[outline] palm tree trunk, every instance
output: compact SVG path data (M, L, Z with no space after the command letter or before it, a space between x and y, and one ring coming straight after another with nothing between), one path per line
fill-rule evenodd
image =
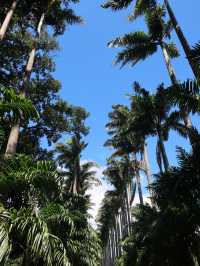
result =
M167 155L164 144L163 139L161 133L158 133L159 142L161 154L162 154L162 158L165 170L166 172L169 168L169 163Z
M9 137L6 149L5 156L7 158L14 155L16 153L16 149L18 142L20 129L20 125L19 121L14 125L12 126Z
M126 187L125 196L126 211L127 213L127 227L128 235L130 235L131 218L130 209L130 200L128 196L128 192Z
M172 66L169 55L167 51L164 43L161 43L160 45L162 50L166 65L171 81L173 85L177 85L178 83L177 79L176 78L175 72ZM185 126L188 130L188 135L191 145L193 142L192 137L190 133L192 127L192 123L191 119L189 115L189 112L185 109L180 111L182 112Z
M143 205L144 205L143 195L142 190L141 184L141 180L138 168L136 171L136 179L138 191L140 204Z
M190 65L194 75L198 80L198 76L199 77L197 69L196 69L194 64L191 59L190 52L191 54L191 50L186 38L178 22L170 5L168 0L164 0L165 5L169 15L170 19L178 37L181 44L185 53L187 59Z
M150 193L150 198L152 206L154 205L153 197L153 193L151 188L150 187L151 183L152 185L152 174L151 170L150 165L148 154L147 145L148 144L144 143L144 158L145 166L146 170L145 168L147 179L148 185L149 195Z
M172 66L169 55L167 51L164 43L162 41L160 45L163 53L163 56L165 60L166 65L171 81L173 85L177 85L178 83L177 79L176 78L175 72Z
M19 1L20 0L14 0L12 3L12 4L6 15L6 16L1 26L0 31L0 40L1 42L4 38L9 25L15 10Z
M5 157L12 157L16 152L16 150L19 138L20 132L20 119L19 119L16 124L12 126L11 131L9 136L5 154ZM26 67L25 74L23 81L22 90L21 94L25 97L27 93L27 89L30 78L34 63L35 60L36 50L37 49L36 44L35 44L30 53L29 56ZM36 39L39 40L41 35L42 28L44 21L45 17L45 13L43 13L38 24L37 30L37 34Z
M122 239L122 235L121 224L120 214L121 216L120 211L117 216L117 221L119 233L119 241L123 240ZM119 247L119 251L121 257L122 252L122 248L120 244Z

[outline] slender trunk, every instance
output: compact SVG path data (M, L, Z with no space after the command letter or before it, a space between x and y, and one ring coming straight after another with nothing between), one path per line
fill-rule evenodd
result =
M119 234L118 227L117 218L115 215L115 227L114 225L115 234L116 244L115 242L116 248L116 256L118 257L120 255L119 244L119 240L120 242L119 238Z
M119 241L123 240L122 239L122 234L121 225L121 221L120 217L121 215L119 211L119 214L117 216L117 220L119 232ZM120 257L122 253L122 248L120 244L119 243L119 247Z
M111 263L113 258L112 245L112 239L110 231L109 234L109 244L110 258L110 265Z
M75 178L73 182L72 191L72 192L74 195L77 194L77 178L75 175Z
M163 139L161 133L158 133L159 141L160 149L162 156L162 158L165 170L166 172L169 168L169 163L165 148L163 141Z
M187 59L190 65L194 75L196 78L197 79L199 78L199 74L192 60L190 55L191 51L189 44L178 22L170 5L168 0L164 0L165 5L169 15L170 19L178 37L181 44L185 53Z
M5 157L12 157L16 152L18 142L20 133L20 118L15 125L14 124L11 130L9 137L5 154ZM27 93L28 89L28 85L33 67L35 59L36 51L37 47L36 46L36 42L29 55L29 57L27 63L24 77L23 81L21 94L25 97ZM43 13L38 24L36 40L39 40L41 35L42 27L45 17L45 13Z
M140 176L139 171L140 170L136 169L136 179L138 190L140 204L143 205L144 204L143 197L142 189L141 184L141 180Z
M0 40L1 42L4 38L6 33L11 20L15 10L19 1L20 0L14 0L12 3L12 4L6 15L6 16L1 26L0 31Z
M16 153L16 149L18 141L20 129L19 122L18 122L13 126L12 127L10 133L9 138L6 149L5 156L7 158L15 154Z
M153 197L153 193L151 187L150 187L152 183L152 174L150 166L150 164L148 154L147 145L145 142L144 147L144 158L146 174L148 184L148 188L150 196L150 198L152 206L154 205Z
M127 227L128 235L130 235L131 218L130 209L130 200L129 200L127 188L126 187L125 197L125 201L127 213Z
M160 45L162 50L166 65L171 81L173 85L177 85L178 83L178 82L176 78L175 72L171 64L170 58L165 46L165 45L162 41Z
M165 46L164 43L161 43L160 45L162 50L166 65L171 81L173 85L177 85L178 83L177 79L176 78L175 72L171 64L170 58ZM193 143L192 137L190 132L192 127L192 122L187 109L181 109L180 111L182 112L183 116L184 123L186 128L187 128L188 132L188 136L191 144Z

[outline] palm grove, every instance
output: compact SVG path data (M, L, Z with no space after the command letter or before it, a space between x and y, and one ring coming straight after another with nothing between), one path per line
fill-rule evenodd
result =
M91 185L100 185L95 175L93 162L82 162L82 152L88 147L85 138L90 131L85 122L89 114L84 108L71 105L60 98L59 93L62 85L54 78L55 64L52 56L59 48L57 37L65 33L69 25L82 23L82 18L76 15L72 8L80 0L10 0L0 2L1 25L0 30L0 148L1 152L0 175L0 265L70 265L74 266L83 265L87 266L108 265L160 265L173 266L200 265L199 206L200 195L199 190L200 137L198 131L193 127L191 116L199 112L199 80L200 47L198 43L191 49L171 7L169 1L143 0L109 0L103 4L103 8L109 8L115 11L133 6L129 19L133 22L138 16L142 16L146 24L146 32L140 31L128 33L109 42L107 46L121 49L117 55L115 63L124 66L128 64L135 66L161 49L171 85L166 88L162 82L156 88L145 88L135 80L129 106L116 104L110 113L107 128L109 137L104 146L114 148L112 156L107 159L107 167L104 174L113 187L112 191L107 191L98 216L98 231L93 230L89 222L90 197L86 194ZM174 30L182 46L190 68L195 76L194 80L179 81L170 59L178 57L180 53L170 38ZM177 149L178 167L171 166L165 146L172 129L190 142L192 150L188 153L182 148ZM147 148L149 137L156 137L155 150L159 173L152 177ZM145 204L141 179L141 175L146 174L150 204ZM138 189L140 205L130 208ZM68 136L65 143L60 142L63 136ZM44 139L49 147L43 147Z
M199 201L200 197L199 165L200 161L200 136L191 119L192 115L199 113L200 47L199 43L190 47L188 42L172 8L169 1L143 0L107 0L101 7L115 11L131 7L131 12L128 17L132 24L139 16L144 19L146 31L131 32L116 38L108 43L109 48L118 48L118 52L114 63L124 67L129 64L133 67L154 54L160 49L166 69L169 75L170 86L166 87L161 81L156 88L145 88L135 80L133 84L132 92L129 96L129 105L114 104L109 115L109 121L106 126L109 137L104 146L113 148L113 153L107 160L107 168L104 173L107 180L112 185L113 189L106 192L98 217L98 227L103 249L103 265L137 266L158 265L175 266L179 265L184 266L188 265L195 266L200 265ZM194 80L180 81L173 68L172 59L179 57L179 52L176 46L172 41L172 34L174 30L182 47L190 68L194 75ZM186 152L181 146L177 148L178 166L174 167L170 163L165 147L170 136L170 131L174 131L190 143L190 152ZM159 172L152 176L148 155L147 146L152 137L156 138L155 155ZM142 185L141 176L146 176L149 204L145 204ZM132 204L137 190L139 197L139 204L132 208Z

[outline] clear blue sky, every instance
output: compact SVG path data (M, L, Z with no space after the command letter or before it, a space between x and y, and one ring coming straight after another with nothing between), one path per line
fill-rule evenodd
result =
M160 52L156 55L137 65L133 68L127 67L120 69L112 64L118 50L107 48L106 43L113 38L128 32L144 29L144 24L142 18L133 23L129 23L127 19L128 10L118 12L114 13L110 10L105 10L100 7L103 1L97 0L81 0L79 5L75 5L76 12L83 17L85 21L84 25L70 27L60 39L61 50L55 55L56 65L56 69L55 77L61 81L63 87L61 94L63 98L71 104L84 106L90 113L90 117L87 122L90 127L90 134L87 139L89 143L87 150L84 155L84 159L94 160L101 165L105 165L105 159L110 151L102 146L107 137L105 126L108 120L107 115L113 104L124 104L128 103L128 98L124 95L131 92L131 86L134 81L139 81L142 86L151 89L155 89L157 85L163 82L167 85L170 83L161 53ZM200 40L200 19L199 14L200 8L200 4L199 0L184 1L170 0L171 4L183 30L191 45ZM185 80L192 76L187 62L183 55L182 49L181 51L182 57L172 61L179 80ZM167 148L167 150L171 163L175 163L175 158L174 149L175 145L181 145L188 147L187 143L172 133ZM149 145L150 158L153 170L156 171L156 166L154 153L155 149L155 141L150 138ZM174 34L173 39L180 46Z

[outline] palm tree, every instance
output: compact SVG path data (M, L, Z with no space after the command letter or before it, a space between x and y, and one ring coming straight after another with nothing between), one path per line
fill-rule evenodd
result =
M141 136L144 136L144 138L150 135L156 135L158 139L157 144L157 161L161 172L163 171L162 164L163 164L166 171L167 171L169 167L169 163L167 155L165 150L164 143L168 138L170 129L176 130L180 134L185 137L186 133L185 127L180 123L181 115L179 111L170 112L171 108L171 104L167 97L164 87L161 85L159 86L155 95L150 95L150 93L144 89L143 90L137 82L134 86L135 91L135 95L131 96L132 104L132 110L133 114L132 123L130 126L131 129Z
M176 85L173 85L164 90L168 98L172 105L172 106L177 107L181 110L182 110L181 115L183 115L183 117L189 139L192 146L194 145L195 139L193 139L193 128L190 122L190 120L185 119L184 112L182 111L187 110L188 114L189 112L195 114L200 112L199 105L199 101L200 89L199 82L195 80L187 80L186 82L180 83Z
M175 30L181 44L185 53L187 59L189 63L194 75L197 79L199 76L199 72L195 65L192 61L190 56L191 50L190 46L178 22L170 5L168 0L164 0L164 4L168 12L169 17L174 29ZM143 15L147 12L154 10L158 4L156 0L135 0L135 4L132 14L129 17L130 21L136 18L141 15ZM115 11L125 8L127 8L134 0L109 0L104 4L101 6L104 8L110 8Z
M151 198L152 202L152 195L151 191L150 186L152 182L152 176L149 163L147 149L144 137L137 134L132 130L130 128L133 113L132 115L131 109L130 111L128 107L121 105L113 105L113 110L109 115L110 120L106 127L108 130L108 134L112 136L112 138L106 141L105 146L109 146L115 149L115 150L112 156L113 158L115 157L128 156L132 161L132 166L137 183L140 201L141 204L143 204L142 188L141 187L140 175L139 173L141 170L144 171L147 177L149 191ZM142 160L138 161L136 157L137 153L140 153L142 156Z
M109 47L121 47L125 49L118 53L115 63L119 63L123 66L127 64L131 64L133 66L140 61L145 59L156 52L159 46L161 48L165 62L171 81L173 85L177 85L178 83L174 70L171 64L170 59L178 56L179 54L177 49L173 43L166 43L165 41L166 37L170 37L171 27L170 21L164 22L165 14L164 8L158 5L152 9L146 11L145 16L148 29L148 33L141 32L137 32L124 35L123 37L119 37L108 43ZM189 115L189 111L185 108L181 110L185 126L187 127L189 132L192 127L192 123ZM191 144L193 143L189 135L189 137Z
M199 71L196 67L194 63L191 58L191 49L189 44L180 26L172 9L168 0L164 0L164 2L174 29L175 30L179 40L182 46L185 53L187 59L189 63L194 75L196 78L197 80L199 77Z
M94 162L89 162L81 163L81 155L82 151L88 146L84 142L80 142L76 137L72 137L72 139L66 144L58 144L56 147L56 153L58 153L57 159L60 166L64 167L63 173L66 177L66 190L70 193L76 194L80 194L84 195L87 190L93 185L98 185L99 183L98 179L95 176L96 172L91 169L96 166Z
M170 23L164 21L164 11L162 7L158 6L157 8L150 12L146 13L146 21L148 29L148 33L142 32L140 31L124 35L123 37L119 37L108 43L109 47L120 47L125 48L120 52L119 52L116 59L115 64L119 63L123 66L127 64L131 64L133 66L140 61L145 59L152 55L157 51L159 46L162 50L166 65L172 84L176 84L177 80L172 66L170 62L170 58L174 58L179 56L178 50L173 43L166 43L165 41L166 37L169 37L170 33Z

